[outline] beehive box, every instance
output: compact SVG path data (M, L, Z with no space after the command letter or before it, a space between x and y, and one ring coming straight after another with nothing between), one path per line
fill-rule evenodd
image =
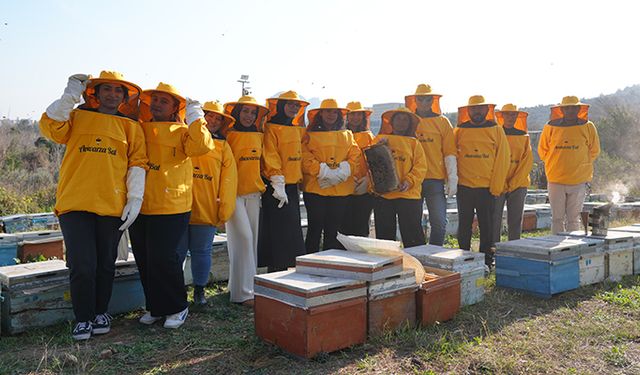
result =
M596 239L600 239L604 241L605 260L605 277L614 281L619 281L624 276L633 274L634 270L634 242L632 233L609 231L606 236L592 236L591 234L585 235L584 231L575 231L565 234L575 237L588 237Z
M501 287L517 289L544 298L551 298L554 294L578 288L580 284L579 259L579 250L586 247L585 243L567 239L556 241L533 239L521 239L496 244L497 249L496 260L496 285Z
M426 266L425 267L425 280L421 285L416 294L416 303L417 321L423 326L434 324L437 322L443 322L452 319L460 308L461 298L461 278L459 273Z
M382 333L387 330L393 330L406 325L411 327L415 326L416 318L416 299L415 295L418 285L416 284L415 273L413 269L404 270L398 274L379 280L367 283L368 304L367 302L368 322L367 326L369 335L377 335Z
M522 224L522 231L533 231L537 229L537 215L535 210L530 209L526 209L523 213Z
M258 337L281 348L289 353L306 358L311 358L320 353L327 353L365 342L367 334L367 287L364 281L303 274L290 270L255 276L254 299L255 331Z
M145 300L144 291L140 280L140 276L137 268L133 254L129 254L128 260L118 260L115 264L116 268L113 285L112 293L108 308L109 314L118 314L125 313L137 310L145 306Z
M377 255L351 251L337 250L333 249L296 257L296 272L316 275L367 281L374 281L398 274L402 269L402 255Z
M57 231L39 231L37 232L20 233L22 239L19 243L18 255L22 262L28 262L29 260L34 259L41 255L48 259L64 259L64 244L61 232Z
M634 246L633 249L633 274L640 274L640 224L632 224L634 225L614 228L610 228L608 232L622 232L631 234L633 237Z
M50 212L48 213L42 213L30 214L26 215L31 222L30 230L34 231L47 230L59 230L59 221L57 215L56 217L54 213Z
M0 233L0 266L14 265L16 263L15 259L18 258L18 239L15 235L11 234Z
M13 215L5 216L1 218L3 227L5 233L14 234L12 233L25 232L31 230L31 219L26 215L22 214Z
M435 253L431 255L426 255L420 260L423 266L433 267L450 271L461 273L461 306L472 305L484 300L484 277L485 269L483 253L474 252L456 249L456 250L447 249L447 251Z
M403 250L408 254L414 257L424 265L428 256L438 253L447 251L452 249L445 248L442 246L428 244L422 245L406 248Z
M575 241L586 244L586 247L581 247L578 253L579 258L580 286L590 285L604 281L606 277L606 267L604 247L604 241L596 238L584 237L573 237L552 235L548 236L538 237L539 240L556 241L565 241L569 240L575 242Z
M10 334L15 334L31 329L48 326L73 319L73 314L69 289L69 273L64 261L59 260L46 261L9 266L0 268L0 281L4 298L2 305L2 332Z

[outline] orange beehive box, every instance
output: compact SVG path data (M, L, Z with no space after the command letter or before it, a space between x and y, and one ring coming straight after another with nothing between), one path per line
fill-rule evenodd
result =
M377 335L382 333L386 330L394 330L400 327L407 325L411 327L415 326L416 318L416 306L415 293L417 289L414 270L408 269L397 274L378 281L368 283L368 304L367 308L368 316L368 335Z
M21 240L18 254L21 261L26 262L31 258L35 258L41 255L48 259L56 258L57 259L64 260L64 250L63 237L59 231L42 231L38 232L29 232L20 234L22 238Z
M425 280L416 293L416 301L417 319L420 324L424 326L449 320L453 318L460 308L461 298L461 277L459 273L425 266Z
M532 231L536 230L537 226L537 216L535 211L526 211L523 213L522 224L522 231Z
M367 331L367 287L364 281L352 280L302 274L290 270L255 276L254 283L254 313L256 335L264 340L275 345L292 354L310 359L320 353L328 353L365 342Z

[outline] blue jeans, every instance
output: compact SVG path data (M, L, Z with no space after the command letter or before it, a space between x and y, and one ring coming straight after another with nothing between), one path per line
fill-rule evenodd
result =
M431 179L423 180L422 189L422 195L426 202L430 227L429 244L440 246L443 246L446 232L447 218L447 203L444 188L444 180Z
M180 263L184 262L188 250L191 257L191 268L194 286L205 286L208 282L211 265L212 248L214 237L216 233L216 227L207 225L199 225L189 224L188 233L188 246L182 247L178 250Z

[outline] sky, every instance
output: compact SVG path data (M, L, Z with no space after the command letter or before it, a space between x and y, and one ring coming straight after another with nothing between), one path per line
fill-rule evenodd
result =
M509 102L522 106L556 103L565 95L593 97L640 83L640 55L637 26L640 3L632 1L557 1L426 1L331 0L315 1L218 1L110 0L94 1L0 0L0 117L39 119L48 104L62 95L68 76L79 72L98 76L101 70L117 70L144 89L154 88L160 81L172 84L184 95L204 102L209 100L234 101L241 95L239 75L248 74L252 93L260 102L278 92L292 89L307 98L336 98L341 105L357 99L368 107L375 103L400 102L420 83L427 83L444 98L440 102L447 113L466 103L469 96L479 94L499 105Z

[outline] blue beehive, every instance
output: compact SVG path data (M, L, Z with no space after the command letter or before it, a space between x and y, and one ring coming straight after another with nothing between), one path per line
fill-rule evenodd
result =
M116 269L115 273L112 293L108 309L109 313L114 315L137 310L145 306L145 297L140 278L133 254L130 253L128 260L118 260L116 263Z
M16 235L0 233L0 266L15 265L16 263L15 259L17 258L18 242L18 238Z
M579 253L585 244L565 238L558 238L557 240L523 239L496 244L498 250L496 256L496 285L501 287L517 289L544 298L551 298L554 294L579 288L580 282Z

